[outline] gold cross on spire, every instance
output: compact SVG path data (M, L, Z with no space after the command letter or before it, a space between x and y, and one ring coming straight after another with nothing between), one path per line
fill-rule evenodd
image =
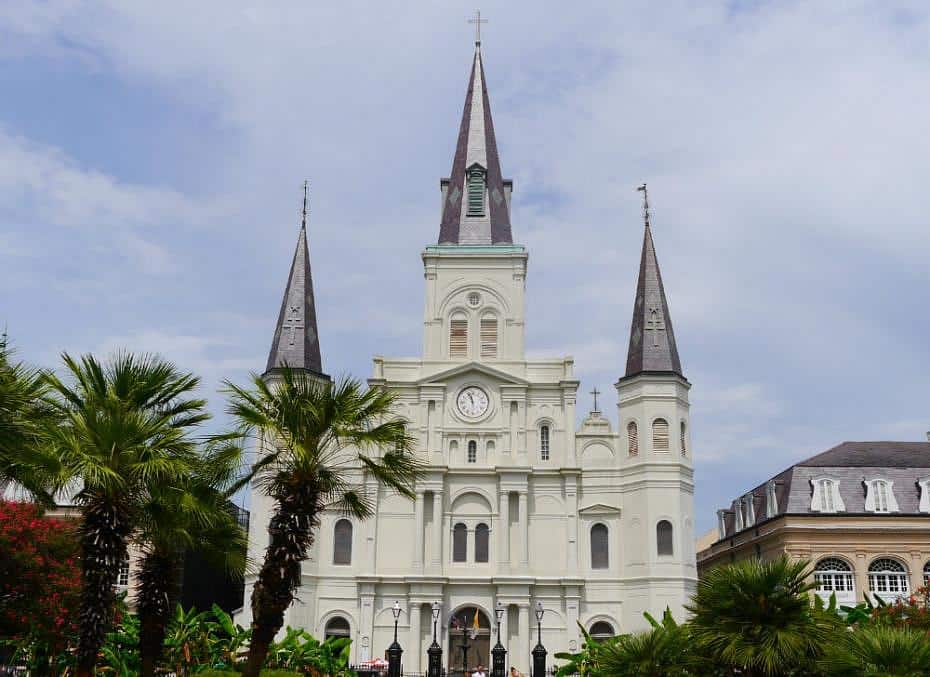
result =
M468 20L468 23L476 25L476 37L475 44L479 46L481 45L480 28L482 23L486 24L489 21L486 19L482 19L481 16L480 10L476 10L475 14L475 18Z

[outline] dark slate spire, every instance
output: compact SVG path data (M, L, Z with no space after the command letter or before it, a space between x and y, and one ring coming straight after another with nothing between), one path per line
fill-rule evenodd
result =
M480 49L480 42L476 42L474 57L450 179L444 180L443 205L439 244L512 244L512 238L508 204L509 196L505 191L505 184L510 185L502 177ZM478 206L470 199L469 185L475 186L475 181L481 181L485 187ZM474 174L479 175L478 179L469 178Z
M303 219L280 310L266 368L266 374L286 365L292 368L306 370L322 376L322 367L306 228L307 202L307 186L305 182Z
M666 297L656 256L649 218L648 201L645 184L637 190L644 192L644 206L645 228L638 282L635 300L626 370L626 378L642 373L672 373L683 377Z

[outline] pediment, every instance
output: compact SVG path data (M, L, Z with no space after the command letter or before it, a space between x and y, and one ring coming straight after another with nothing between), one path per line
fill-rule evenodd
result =
M579 515L617 515L621 512L620 508L601 503L596 503L583 507L578 510Z
M479 373L504 383L525 386L529 385L529 381L522 378L494 368L482 363L472 361L420 379L417 383L420 385L442 382L454 377L461 375Z

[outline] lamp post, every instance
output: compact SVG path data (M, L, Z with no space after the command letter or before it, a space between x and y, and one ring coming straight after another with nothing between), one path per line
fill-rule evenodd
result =
M502 603L498 601L495 610L497 625L497 642L492 651L492 670L491 677L505 677L505 668L506 650L501 642L501 622L505 609Z
M433 624L433 641L428 650L428 677L441 677L442 649L437 640L437 624L441 611L441 604L437 601L432 604L431 608Z
M392 612L394 619L394 641L388 649L388 677L401 677L401 658L403 651L397 640L397 635L398 623L401 612L401 605L396 600L392 608Z
M538 625L538 643L532 652L533 660L533 677L545 677L547 652L541 641L541 624L544 613L544 609L541 602L537 602L535 610L535 614Z

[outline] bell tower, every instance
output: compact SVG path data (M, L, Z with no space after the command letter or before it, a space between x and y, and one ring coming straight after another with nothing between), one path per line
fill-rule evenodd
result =
M696 570L693 546L693 455L690 440L689 399L690 382L683 375L665 291L656 255L650 219L646 184L637 189L643 194L644 234L625 373L617 382L620 444L619 451L635 488L624 496L623 513L629 550L624 563L624 575L634 579L647 577L642 589L631 594L627 614L640 615L642 611L661 612L668 605L678 620L684 616L683 606L696 586Z
M426 283L423 358L430 361L477 361L522 360L524 353L524 300L527 254L524 246L513 243L510 220L511 181L503 178L494 130L479 41L477 40L450 177L440 181L442 201L440 230L437 244L426 248L422 255Z

